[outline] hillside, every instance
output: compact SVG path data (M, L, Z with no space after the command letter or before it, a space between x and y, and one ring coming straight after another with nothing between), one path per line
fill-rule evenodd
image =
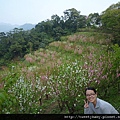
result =
M120 90L118 86L119 80L119 75L116 79L116 70L114 72L113 68L118 70L119 66L116 66L118 56L116 54L112 54L112 50L108 52L111 42L110 35L105 34L96 32L79 32L72 35L62 37L60 41L56 41L51 43L44 49L40 49L29 54L26 54L23 61L15 62L15 61L9 65L9 68L5 68L0 72L1 84L0 107L4 106L1 113L30 113L47 114L51 114L74 113L83 114L83 100L85 99L84 92L85 87L91 85L97 88L99 93L99 97L103 98L109 102L120 112L120 96L119 94ZM114 50L118 50L117 45ZM6 104L2 104L4 100ZM114 65L114 67L111 66Z
M6 66L10 63L9 62L15 59L23 59L24 55L27 55L25 54L30 53L37 50L41 48L46 48L47 45L54 41L60 41L62 36L65 36L70 35L77 32L87 31L88 32L95 31L99 32L98 31L103 33L110 34L109 38L111 38L111 44L118 44L120 47L119 24L119 14L120 10L119 9L119 3L120 5L119 1L117 4L112 5L107 9L100 15L97 13L87 15L89 16L81 15L79 11L78 11L74 8L69 9L65 10L64 15L65 16L58 17L60 16L56 15L51 16L51 19L48 19L44 21L42 21L35 25L35 27L33 29L26 31L20 28L15 28L11 31L5 33L3 32L0 33L0 67L2 66ZM114 20L114 24L113 22Z

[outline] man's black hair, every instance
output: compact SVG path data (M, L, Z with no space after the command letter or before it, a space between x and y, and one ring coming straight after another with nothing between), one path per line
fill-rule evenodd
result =
M96 89L93 87L87 87L85 90L85 94L86 96L86 91L89 90L93 90L96 95L97 90L96 92Z

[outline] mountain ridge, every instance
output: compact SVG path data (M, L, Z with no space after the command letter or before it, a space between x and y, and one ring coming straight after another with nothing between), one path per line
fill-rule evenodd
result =
M36 24L26 23L22 25L14 25L7 23L2 23L1 21L0 26L0 32L8 32L13 29L16 28L23 28L23 30L30 30L35 27Z

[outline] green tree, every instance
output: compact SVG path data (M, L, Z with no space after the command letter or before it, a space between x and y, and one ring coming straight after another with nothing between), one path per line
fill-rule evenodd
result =
M67 9L69 10L64 11L64 14L65 26L69 31L74 32L77 30L77 24L78 26L77 21L80 15L80 12L73 8L71 9Z
M116 44L116 43L120 45L120 39L119 41L120 36L119 32L120 28L120 2L116 3L118 4L114 4L112 5L102 13L101 19L102 21L102 25L103 29L104 29L109 32L112 33L112 34L114 38L113 43Z
M0 32L0 59L7 51L7 47L6 49L7 45L6 38L6 34L4 32Z
M60 25L60 21L61 21L59 16L57 15L53 15L51 16L51 20L53 23L53 27L58 27Z
M86 16L84 15L80 15L80 11L78 11L74 8L70 9L69 9L65 11L64 10L64 15L65 27L69 30L67 31L74 32L75 32L80 28L86 27Z
M52 33L53 24L51 20L45 20L47 21L43 21L39 23L35 26L35 31L38 32L44 32L48 34L50 37Z
M94 26L92 27L100 26L101 21L100 16L98 13L93 13L89 14L89 15L87 19L87 26L89 27Z

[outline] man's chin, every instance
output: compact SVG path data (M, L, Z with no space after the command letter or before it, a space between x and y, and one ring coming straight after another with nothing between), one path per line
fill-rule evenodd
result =
M89 100L89 102L93 103L93 100Z

